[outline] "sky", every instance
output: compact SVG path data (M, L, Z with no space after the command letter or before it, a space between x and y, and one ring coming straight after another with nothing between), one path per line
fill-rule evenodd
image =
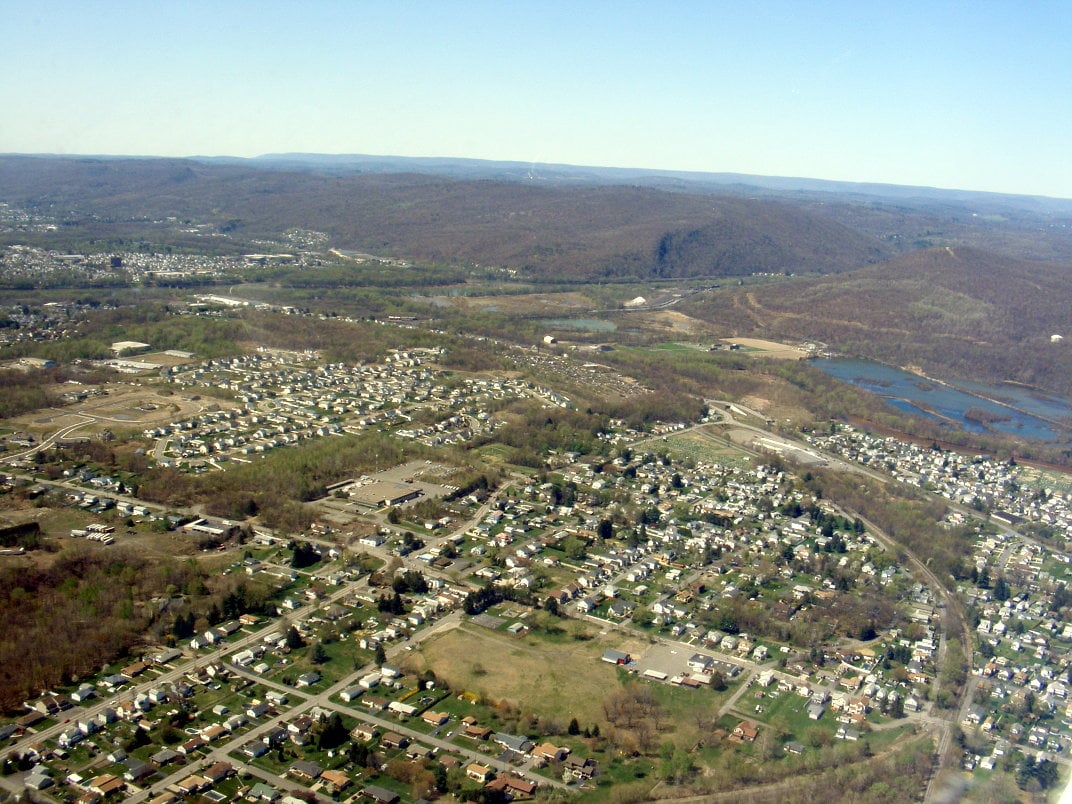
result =
M1072 2L953 2L693 1L594 1L305 0L301 2L161 0L155 2L0 0L0 153L251 156L289 152L459 157L528 162L759 174L1072 197Z

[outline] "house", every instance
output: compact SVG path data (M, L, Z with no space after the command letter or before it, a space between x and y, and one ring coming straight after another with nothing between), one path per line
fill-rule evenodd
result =
M341 700L348 703L352 702L361 696L365 692L365 688L355 685L343 690L339 695Z
M523 736L518 736L500 732L493 735L493 741L507 749L516 753L526 755L533 749L533 743Z
M264 755L270 751L270 747L262 741L258 740L254 740L244 745L241 750L244 755L250 758L257 758Z
M368 724L360 723L349 733L352 740L359 741L368 742L374 739L379 733L376 728Z
M180 745L176 750L183 755L189 755L207 745L207 743L201 735L196 735Z
M311 686L319 681L321 677L320 674L314 671L310 671L301 675L297 678L295 686L299 688Z
M216 784L226 779L235 774L235 769L229 762L223 761L217 761L201 772L203 776L209 780L212 784Z
M607 649L602 656L602 661L616 665L626 665L632 662L631 656L627 653L615 650Z
M421 719L427 724L434 727L438 727L444 725L449 721L449 715L445 713L428 710L422 714Z
M805 749L804 745L796 741L789 741L784 746L784 752L795 755L800 755L804 753Z
M466 767L466 773L467 777L481 783L486 783L492 778L493 774L492 769L484 765L476 763L472 763Z
M349 787L352 783L348 776L343 771L334 769L329 769L322 772L320 779L327 784L331 793L337 793L342 791Z
M142 674L148 669L148 665L144 662L139 661L125 667L119 672L125 679L130 680Z
M124 789L126 784L123 779L112 774L104 774L96 777L88 783L87 789L94 793L105 797L120 792Z
M151 776L156 772L154 767L135 758L131 757L124 762L128 769L123 773L123 778L130 782L139 783Z
M688 667L691 672L698 673L710 673L714 665L714 658L703 654L695 653L688 660Z
M361 704L367 708L375 712L379 712L386 708L389 703L387 699L382 697L365 695L360 700Z
M387 732L381 737L380 744L388 748L395 749L405 748L410 742L409 738L394 732Z
M569 748L559 747L549 743L543 743L532 749L531 754L534 759L541 759L548 762L555 761L563 761L569 752Z
M981 706L977 705L973 705L968 710L963 721L963 725L968 726L975 726L981 724L986 715L985 709Z
M262 736L261 740L263 743L272 747L281 747L287 740L290 733L286 727L274 727Z
M76 702L81 703L91 698L95 697L96 693L94 688L90 685L86 684L82 684L76 691L71 694L71 699Z
M56 742L63 748L68 748L74 746L85 738L85 734L75 726L70 729L60 734Z
M594 596L587 596L579 600L576 605L578 612L585 614L589 614L597 608L599 604L599 600Z
M201 735L207 742L213 742L229 734L229 730L221 724L212 724L202 730Z
M149 757L151 762L158 767L162 767L178 759L181 755L177 752L169 748L164 748Z
M754 742L758 735L758 730L755 724L748 721L741 721L732 731L733 736L744 742Z
M23 716L16 721L17 728L24 730L32 727L39 723L45 719L45 715L38 711L31 711L31 712Z
M182 795L187 796L191 796L196 794L203 790L207 790L211 785L210 781L201 775L193 774L184 778L175 784L175 789Z
M308 715L303 714L295 718L286 725L287 731L291 737L307 735L314 723L313 719Z
M323 769L316 763L302 760L298 760L291 765L287 772L291 776L304 781L314 781L322 775Z
M406 755L407 759L414 760L430 758L434 755L434 751L430 747L416 743L411 743L406 749Z
M631 616L636 607L633 602L616 599L608 608L608 615L617 618L622 619Z
M533 796L537 788L537 784L533 782L512 774L503 774L491 782L486 785L486 789L501 792L511 798L515 798L519 796L529 797Z
M596 761L586 758L582 759L574 756L569 756L563 762L564 771L568 771L572 775L574 779L581 780L591 779L595 772L597 765Z
M281 798L281 794L272 787L262 782L257 782L249 791L246 798L255 801L262 801L273 802Z
M466 724L464 730L464 735L473 739L482 740L487 740L493 733L492 729L480 725L475 723Z
M33 769L23 782L27 787L38 791L54 785L53 779L47 774L51 773L47 767L39 766Z
M844 726L840 726L834 737L838 739L854 742L860 740L860 733L858 730Z
M388 789L375 785L370 784L361 789L361 795L366 798L377 804L397 804L400 800L400 796L396 793Z
M101 683L111 691L113 691L119 687L127 683L129 679L121 674L112 674L102 679Z

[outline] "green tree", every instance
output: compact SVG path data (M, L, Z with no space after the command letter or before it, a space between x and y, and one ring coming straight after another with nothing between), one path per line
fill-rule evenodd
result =
M999 575L994 585L993 593L996 600L1001 602L1008 600L1011 595L1010 591L1003 575Z
M295 627L291 626L287 631L285 637L285 645L291 650L295 650L299 649L305 645L305 642L301 635Z
M318 737L318 746L320 750L329 750L337 747L347 740L349 735L339 713L334 712L328 719Z

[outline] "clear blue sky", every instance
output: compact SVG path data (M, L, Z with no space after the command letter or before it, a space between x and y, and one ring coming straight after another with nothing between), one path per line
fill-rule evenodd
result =
M0 0L0 152L247 156L291 151L466 157L554 163L730 172L893 183L1072 197L1072 2L860 2L707 0L703 2L410 1L348 0L295 2L166 0L159 2Z

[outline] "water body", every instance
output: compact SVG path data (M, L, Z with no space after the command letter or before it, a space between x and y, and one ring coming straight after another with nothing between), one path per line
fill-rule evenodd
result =
M866 360L835 358L812 360L813 365L829 375L882 397L891 405L903 411L952 424L971 432L994 432L1044 441L1068 440L1072 435L1072 425L1062 427L1045 420L1069 420L1072 416L1072 401L1015 385L968 382L935 382L897 368ZM987 419L986 424L966 416L969 410L982 411Z

